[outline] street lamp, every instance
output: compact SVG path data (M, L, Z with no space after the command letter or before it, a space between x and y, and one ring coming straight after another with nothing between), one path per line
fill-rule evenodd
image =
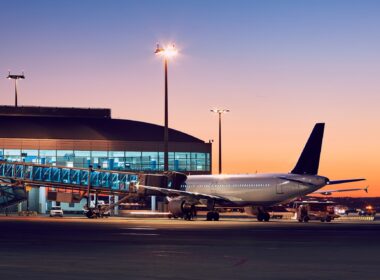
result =
M178 54L178 50L176 49L174 45L173 45L166 47L161 47L158 43L155 52L155 54L163 57L164 61L165 84L165 116L164 137L164 171L168 171L169 167L168 160L168 60Z
M221 122L221 116L222 114L230 112L230 110L226 109L211 109L210 111L214 113L218 113L219 115L219 174L223 173L222 172L222 144Z
M10 73L9 71L8 74L7 79L13 79L15 82L15 107L18 107L17 92L17 81L20 79L25 79L25 76L23 71L21 75L17 75L11 74Z

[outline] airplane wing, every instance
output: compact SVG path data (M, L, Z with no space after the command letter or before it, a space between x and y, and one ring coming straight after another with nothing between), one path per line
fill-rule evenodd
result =
M312 194L316 194L331 195L333 193L340 192L357 191L363 190L364 191L367 193L368 193L368 186L364 188L356 188L346 189L330 190L319 190L312 193Z
M148 190L156 191L163 194L167 196L186 196L197 200L202 199L214 199L212 200L223 202L230 201L229 199L219 196L194 192L185 191L172 189L164 188L149 186L142 185L138 185L138 188L142 188Z

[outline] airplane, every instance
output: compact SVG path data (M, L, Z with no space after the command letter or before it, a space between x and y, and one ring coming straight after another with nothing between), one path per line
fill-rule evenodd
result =
M353 189L317 191L325 186L366 180L364 178L337 180L331 180L326 177L318 175L319 164L325 123L316 123L310 136L293 170L289 173L237 175L187 175L177 172L166 173L167 184L156 185L150 184L148 180L141 180L138 185L138 189L148 195L158 194L166 196L168 200L168 209L173 217L180 217L190 221L196 214L195 205L206 205L208 210L207 220L219 221L219 214L214 208L219 207L249 207L256 216L258 221L270 221L270 216L266 208L279 204L289 202L295 199L312 193L329 194L335 192L359 190L367 190L367 188L361 189Z

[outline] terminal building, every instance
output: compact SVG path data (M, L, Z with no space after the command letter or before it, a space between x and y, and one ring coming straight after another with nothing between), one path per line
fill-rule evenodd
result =
M48 107L24 107L0 106L0 160L9 161L30 162L38 164L73 167L87 168L91 165L96 168L116 170L152 172L161 172L164 168L164 145L163 141L164 127L149 123L131 120L115 119L111 118L111 109L62 108ZM169 129L169 170L182 172L188 174L211 174L211 143L207 143L198 138L177 130ZM44 188L39 188L30 193L29 205L40 212L46 211Z

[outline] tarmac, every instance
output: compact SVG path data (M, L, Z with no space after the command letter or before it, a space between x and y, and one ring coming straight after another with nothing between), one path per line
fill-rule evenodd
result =
M59 218L51 218L42 216L32 217L2 217L0 219L0 271L1 279L150 279L304 279L355 279L378 280L380 263L380 221L334 221L330 223L312 222L306 224L293 221L282 221L260 222L247 218L223 218L218 222L171 220L160 218L124 218L116 217L92 220L78 216Z

